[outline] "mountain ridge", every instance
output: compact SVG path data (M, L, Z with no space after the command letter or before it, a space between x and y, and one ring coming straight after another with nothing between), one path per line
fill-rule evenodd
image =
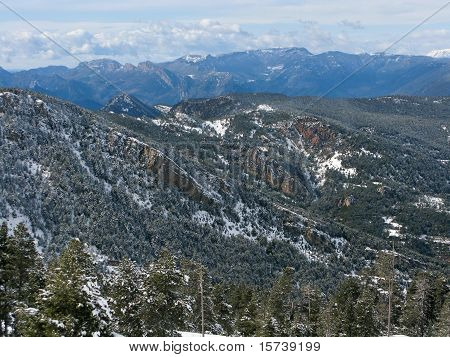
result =
M291 96L308 95L320 96L327 92L351 73L356 72L353 76L327 95L331 97L369 97L398 94L411 95L450 95L450 60L446 58L435 58L423 56L390 55L376 54L349 54L337 51L331 51L318 54L312 54L304 48L281 48L238 52L214 56L185 56L170 62L156 63L145 61L136 65L124 64L108 59L101 59L82 63L74 68L56 66L12 73L0 72L0 83L6 87L32 88L44 93L66 99L91 109L99 109L118 93L118 87L148 105L163 104L173 105L184 99L207 97L214 97L230 93L255 93L266 92L279 93ZM109 83L100 77L93 74L89 66L98 71Z

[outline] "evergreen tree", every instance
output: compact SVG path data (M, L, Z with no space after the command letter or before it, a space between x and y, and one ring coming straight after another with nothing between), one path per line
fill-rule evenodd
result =
M250 299L246 305L242 308L239 314L236 319L236 329L239 335L247 337L250 336L254 336L258 330L260 326L259 316L261 311L261 305L260 300L258 295L255 290L250 289Z
M7 329L10 323L9 320L9 315L11 311L11 302L8 296L7 291L7 282L6 271L5 267L7 263L7 252L8 228L5 222L0 226L0 336L7 336Z
M11 262L10 264L14 267L14 273L11 278L12 287L16 290L16 299L20 302L26 305L33 305L36 300L38 290L43 287L43 263L41 258L36 249L35 243L29 233L25 225L21 222L14 230L14 235L9 241L9 251Z
M107 301L101 295L97 274L93 260L87 251L85 245L75 238L68 245L56 261L52 263L49 269L45 288L39 297L37 311L33 310L28 315L29 325L22 329L29 335L36 336L103 336L109 334L109 323L111 316Z
M215 315L217 320L219 324L222 328L225 335L233 335L235 331L235 326L233 316L234 311L232 305L228 301L231 293L231 285L221 282L214 285L212 289L212 297Z
M272 288L269 295L262 320L262 325L260 329L260 335L265 336L289 336L290 325L292 321L293 301L292 297L293 287L293 279L294 269L288 267L283 270L283 272Z
M390 332L398 330L400 325L400 317L402 312L403 302L403 295L400 286L399 280L395 270L393 268L393 255L389 252L380 252L372 269L367 274L366 279L370 279L370 276L376 276L377 278L376 282L371 282L374 286L384 293L378 294L377 313L377 317L380 333L382 335L388 335L389 301L389 294L391 294L390 328Z
M442 305L447 291L446 280L440 276L436 276L429 272L421 271L414 278L408 291L402 319L403 325L408 335L417 336L425 336L430 334L430 328L435 320Z
M186 323L188 328L193 331L200 332L202 331L202 307L203 309L203 314L204 328L206 333L219 334L223 333L223 329L218 323L214 309L214 305L212 297L212 288L211 279L206 268L197 262L186 259L182 261L182 270L185 279L184 294L187 298L189 300Z
M2 225L0 232L1 266L1 291L0 295L1 305L1 329L3 335L18 335L16 327L20 320L17 312L27 308L35 304L37 295L39 290L43 285L44 271L42 260L36 249L35 244L26 227L23 223L19 223L14 230L13 236L8 236L8 230L6 224Z
M143 285L143 299L141 305L141 311L140 315L143 323L144 333L145 336L177 336L179 331L185 327L184 323L188 304L187 300L183 293L185 281L183 276L177 265L176 259L168 251L164 250L158 260L154 263L149 265L145 270L145 275Z
M322 292L315 286L309 283L300 287L300 291L301 301L296 311L296 322L295 331L292 332L292 335L301 336L317 336L321 307L322 309Z
M332 298L325 306L321 311L319 316L318 331L318 336L330 337L338 335L339 324L337 318L338 315L337 306Z
M432 329L432 336L446 337L450 337L450 294L447 292L446 297L436 321Z
M327 311L330 315L326 317L328 321L329 319L333 320L333 324L329 324L327 333L332 336L357 336L358 332L357 325L356 305L355 303L358 299L360 295L360 284L356 278L346 278L339 286L335 294L331 299L329 304L331 304Z
M113 277L110 289L110 303L113 314L113 325L114 331L125 336L143 336L144 332L140 316L140 309L142 290L142 276L135 264L130 259L126 258L121 261Z
M355 305L356 323L356 331L355 336L371 337L375 336L379 336L380 332L380 327L379 320L377 316L378 295L375 289L366 284L362 289L361 293L357 300Z

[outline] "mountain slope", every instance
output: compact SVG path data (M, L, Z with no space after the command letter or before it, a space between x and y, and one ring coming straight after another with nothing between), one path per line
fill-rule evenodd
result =
M378 251L389 248L394 237L401 257L398 266L406 273L423 266L444 271L447 257L449 192L447 129L442 128L448 123L449 98L379 98L371 100L322 100L306 114L301 113L308 99L266 95L239 95L183 102L175 106L163 117L144 120L106 112L94 113L49 97L21 90L7 90L0 93L0 217L12 226L22 220L31 227L47 257L61 249L70 237L79 237L115 260L126 255L143 262L164 247L187 257L194 257L208 266L216 277L265 284L285 266L293 266L302 281L315 281L327 290L343 276L363 267L375 257ZM408 130L408 122L420 129L413 136ZM413 102L423 106L420 116L415 114ZM397 99L401 115L392 114ZM430 144L428 134L437 140Z
M161 112L155 108L147 105L142 102L136 98L127 94L123 93L115 97L102 108L103 111L115 113L120 114L126 114L135 117L144 117L155 118L161 116Z

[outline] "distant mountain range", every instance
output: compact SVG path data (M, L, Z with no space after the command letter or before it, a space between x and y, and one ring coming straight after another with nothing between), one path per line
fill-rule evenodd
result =
M124 64L108 59L96 60L83 63L74 68L54 66L10 73L0 68L0 86L26 88L61 98L91 109L99 109L122 91L132 95L147 105L162 104L174 104L184 99L212 97L229 93L258 93L263 92L278 93L292 96L307 95L316 96L325 94L329 97L370 97L397 94L435 96L450 96L450 59L439 52L434 57L373 54L350 54L339 52L327 52L315 55L303 48L284 48L239 52L216 56L205 56L189 55L170 62L160 63L144 62L137 65ZM360 67L364 67L331 92L327 92Z

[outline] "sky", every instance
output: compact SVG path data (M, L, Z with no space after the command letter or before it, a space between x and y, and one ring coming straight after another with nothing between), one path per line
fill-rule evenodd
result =
M149 60L155 62L169 61L188 54L217 54L255 49L282 47L304 47L313 53L337 50L352 53L369 53L382 52L420 22L448 2L439 0L379 0L375 1L345 0L334 1L312 0L228 0L219 1L193 0L75 0L0 0L0 66L6 69L14 70L56 65L77 66L77 61L3 6L4 2L80 60L84 61L101 58L111 58L123 63L137 63ZM388 53L416 55L425 55L435 50L450 49L450 3L446 8L393 47Z

